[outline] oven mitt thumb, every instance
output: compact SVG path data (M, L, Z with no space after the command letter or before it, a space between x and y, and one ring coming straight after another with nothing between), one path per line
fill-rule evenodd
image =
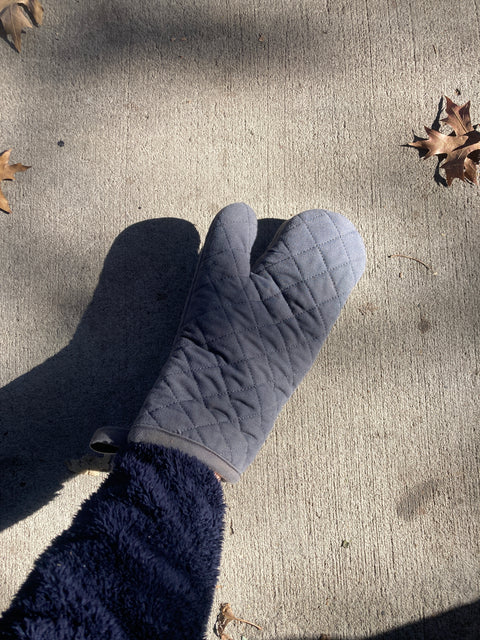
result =
M151 443L175 448L198 458L227 481L236 482L253 460L265 441L279 412L310 368L352 289L365 269L365 252L361 237L351 223L341 215L324 210L310 210L293 217L282 225L262 257L251 268L250 253L257 231L257 219L251 208L238 202L225 208L213 220L205 242L171 353L128 434L129 442ZM92 446L102 441L100 429L93 437Z

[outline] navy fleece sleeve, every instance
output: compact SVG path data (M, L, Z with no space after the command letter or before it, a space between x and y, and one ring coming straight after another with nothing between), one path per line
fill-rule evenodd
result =
M135 444L116 456L115 468L96 493L85 502L69 528L57 538L37 562L31 574L0 621L0 638L47 640L85 640L107 638L112 640L201 638L205 632L217 578L222 546L224 506L222 489L213 472L196 459L174 450L153 445Z

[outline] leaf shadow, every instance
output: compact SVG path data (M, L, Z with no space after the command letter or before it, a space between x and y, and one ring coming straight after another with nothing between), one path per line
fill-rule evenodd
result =
M435 181L439 186L448 187L447 181L446 180L440 172L441 164L445 158L446 157L445 153L444 155L440 156L437 157L437 164L435 168L434 179Z
M437 112L435 117L430 127L432 129L436 131L439 131L441 126L440 120L440 116L441 116L444 109L444 97L442 96L439 101L437 108Z
M446 157L446 154L436 156L437 162L434 175L434 180L439 186L448 187L447 181L440 172L440 168L443 161ZM437 112L435 117L432 123L430 128L436 131L439 131L441 126L440 117L442 114L444 107L444 97L442 96L439 101L437 108Z
M19 53L13 43L8 37L8 35L5 30L1 21L0 22L0 38L4 40L8 45L11 49L17 53Z

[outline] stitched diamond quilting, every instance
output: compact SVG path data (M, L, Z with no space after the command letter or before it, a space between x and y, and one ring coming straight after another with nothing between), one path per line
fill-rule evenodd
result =
M274 242L250 274L250 249L256 234L256 220L252 211L244 204L229 206L217 216L208 234L184 315L184 324L171 355L143 406L131 431L130 439L177 446L195 455L234 482L254 458L267 436L280 409L311 366L323 342L337 318L348 295L363 271L365 258L363 244L353 225L342 216L321 210L311 210L294 217L285 224Z

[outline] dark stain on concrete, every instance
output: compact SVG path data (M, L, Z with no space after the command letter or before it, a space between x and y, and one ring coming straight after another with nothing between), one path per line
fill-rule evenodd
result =
M436 479L432 479L419 483L408 489L407 494L398 501L396 510L398 516L407 521L413 520L415 517L423 515L427 512L427 508L438 492L441 485L441 481Z

